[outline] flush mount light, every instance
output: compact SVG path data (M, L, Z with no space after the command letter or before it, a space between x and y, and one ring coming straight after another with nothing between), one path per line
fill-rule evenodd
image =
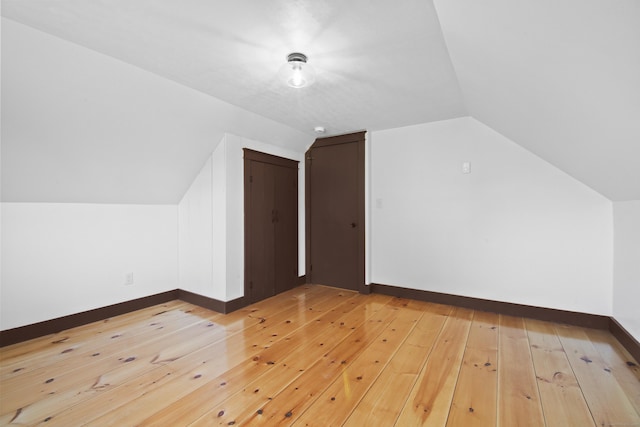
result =
M311 85L315 80L315 73L313 67L307 63L308 58L304 53L294 52L286 56L287 62L282 68L281 73L287 85L294 88L302 88Z

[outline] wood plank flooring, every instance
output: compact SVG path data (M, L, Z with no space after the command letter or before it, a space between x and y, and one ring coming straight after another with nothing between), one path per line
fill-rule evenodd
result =
M608 332L482 312L374 294L368 296L323 286L305 285L225 316L181 301L174 301L0 349L0 425L129 426L293 425L298 426L566 426L640 426L640 366Z

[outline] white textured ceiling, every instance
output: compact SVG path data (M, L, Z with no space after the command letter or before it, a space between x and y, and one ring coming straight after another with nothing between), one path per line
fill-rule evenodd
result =
M326 127L329 135L363 129L376 130L457 117L468 113L613 200L640 200L640 169L635 166L640 154L640 1L631 0L434 0L401 0L392 2L380 0L242 0L234 1L186 0L2 0L2 16L109 56L208 95L216 105L193 111L224 111L228 116L243 115L245 110L285 126L272 132L301 140L302 147L313 139L311 129L318 124ZM315 85L301 90L284 87L276 74L290 51L303 51L319 73ZM165 168L175 153L192 153L187 166L177 170L187 181L195 175L195 159L216 143L201 139L217 133L199 128L197 149L188 145L154 152L158 172ZM142 162L150 141L139 141L124 127L122 149L106 156L101 167L112 171L132 147ZM72 161L61 159L61 167L74 167L101 152L73 147ZM30 147L30 151L9 146L26 158L45 164L51 159L41 147ZM5 138L3 149L3 166L13 159ZM264 127L275 129L273 124L264 123L250 131L259 136ZM2 176L20 176L21 164ZM113 81L97 92L118 90ZM166 199L172 201L180 190L178 185ZM218 101L240 107L237 111L220 105ZM191 119L185 114L180 125L188 126ZM106 70L119 69L115 64L105 63ZM87 82L87 86L105 85L103 81ZM222 131L243 130L238 124ZM135 176L134 162L125 163ZM66 71L62 65L55 71L62 76ZM14 52L28 60L29 52ZM89 124L97 118L89 114L85 119ZM3 85L6 54L3 46ZM64 131L57 136L60 141L67 136ZM168 132L158 128L156 137ZM130 195L135 202L140 192ZM69 53L70 60L80 54Z
M362 129L376 130L467 115L432 2L422 0L382 1L360 0L252 0L230 1L192 0L2 0L3 16L119 59L213 96L222 100L306 132L320 124L333 134ZM277 73L289 52L304 52L317 72L316 84L308 88L295 89L284 86Z

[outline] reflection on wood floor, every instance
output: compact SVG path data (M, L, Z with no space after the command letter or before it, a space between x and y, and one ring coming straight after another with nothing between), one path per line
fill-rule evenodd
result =
M379 295L364 295L322 286L306 285L225 316L178 300L0 349L0 425L147 425L170 426L196 425L403 426L640 426L640 367L608 332L543 322Z

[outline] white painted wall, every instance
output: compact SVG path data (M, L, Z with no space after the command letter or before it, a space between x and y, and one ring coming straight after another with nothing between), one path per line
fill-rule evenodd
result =
M614 276L613 299L613 317L640 342L640 310L638 306L640 302L640 200L635 201L617 202L613 203L614 227Z
M179 229L179 274L180 288L195 293L222 301L227 301L227 276L226 187L226 143L224 137L205 164L178 205Z
M223 301L229 301L244 295L244 172L243 147L299 161L299 274L304 275L304 238L304 153L227 133L179 204L180 264L180 288Z
M179 254L179 274L180 288L196 293L217 298L223 297L224 293L220 294L211 289L213 270L212 262L213 258L213 227L212 214L213 210L212 197L212 159L209 158L183 197L178 206Z
M612 205L609 200L472 118L471 117L375 132L370 134L371 162L371 281L377 283L538 306L608 315L612 312L613 233ZM471 174L462 174L461 167L464 161L471 161Z
M177 206L171 205L49 204L45 203L2 203L2 284L0 329L4 330L97 308L178 288L177 267ZM127 273L133 273L134 285L124 286Z
M212 215L210 219L212 223L213 240L212 253L212 268L213 272L212 277L213 282L212 284L214 293L209 296L219 299L214 295L219 295L221 301L228 301L227 294L227 242L228 238L227 227L227 212L226 195L228 190L227 185L227 165L226 154L227 152L226 135L211 156L212 168L211 198L212 202Z

